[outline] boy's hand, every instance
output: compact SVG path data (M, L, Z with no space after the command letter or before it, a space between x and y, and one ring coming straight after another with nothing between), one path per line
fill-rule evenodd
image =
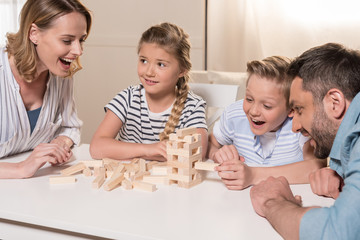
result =
M316 194L322 196L331 197L335 199L338 197L343 186L343 181L341 177L333 170L329 168L323 168L311 173L309 176L310 183L312 191Z
M236 160L226 161L224 162L219 166L214 169L219 172L218 173L226 187L231 190L241 190L253 184L253 175L252 168L243 163L244 161L243 157L241 157L241 160Z
M234 160L239 161L240 159L240 157L236 148L234 145L223 145L214 155L214 161L221 164L227 161L232 161Z

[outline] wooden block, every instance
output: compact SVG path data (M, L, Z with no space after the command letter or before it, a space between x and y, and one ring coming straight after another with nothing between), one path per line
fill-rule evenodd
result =
M92 172L90 168L88 168L88 167L83 170L83 175L87 177L92 176Z
M96 178L98 176L100 171L100 167L94 167L94 174L93 174Z
M148 171L152 169L152 167L160 163L157 161L151 161L147 163L146 166L146 171Z
M115 176L115 174L113 174L113 175L109 181L104 185L104 189L107 191L110 191L114 189L121 184L124 179L124 174L122 173L120 173Z
M146 160L141 158L139 161L139 171L142 172L146 172Z
M121 185L124 189L128 190L131 190L133 188L132 184L129 180L125 179L123 179L122 183L121 181Z
M137 164L139 162L140 158L133 158L135 159L131 160L130 164Z
M167 175L168 173L166 164L165 166L161 166L155 165L157 166L153 166L152 171L152 175Z
M214 171L216 170L214 168L219 165L218 163L208 162L196 162L195 165L195 169L199 170Z
M52 184L60 184L75 183L77 180L75 176L63 176L59 175L61 176L50 176L49 179L49 183Z
M124 179L124 175L125 167L123 164L120 164L115 170L110 179L104 186L104 188L106 191L110 191L117 187Z
M150 172L139 172L137 173L133 176L133 180L138 180L138 181L143 179L144 176L149 175L150 175Z
M104 164L108 164L115 163L117 164L121 162L120 161L115 159L107 158L103 158L102 160Z
M134 189L137 189L145 191L153 192L157 190L156 185L150 183L142 182L135 181L134 183L133 181L133 185Z
M188 149L191 150L197 148L201 146L201 141L195 141L197 142L189 143L185 143L183 147L184 149Z
M107 179L111 178L114 172L112 171L106 171L105 175L106 173L106 178L109 178Z
M188 176L192 175L191 176L195 174L196 172L197 174L197 170L193 168L179 168L178 170L178 174L181 175Z
M178 159L179 162L191 162L200 161L202 160L202 156L201 152L199 153L197 153L189 157L187 156L188 157L179 156Z
M188 135L189 136L185 136L183 139L184 142L189 143L193 143L195 140L194 136Z
M195 140L194 139L195 143L197 141L201 142L201 134L196 133L196 134L191 135L193 136Z
M169 141L177 141L178 140L178 136L174 133L170 133L172 134L169 134Z
M184 182L180 181L178 182L178 186L182 188L186 188L188 189L201 183L202 181L202 179L201 178L197 178L190 182Z
M103 161L101 160L88 160L84 161L79 161L84 164L86 164L84 165L88 168L100 167L103 167Z
M115 166L111 164L104 164L104 169L105 167L106 171L114 171L117 166Z
M138 172L140 167L139 164L128 164L123 166L126 168L126 171L132 172L136 172L134 173Z
M80 163L76 164L60 171L61 175L65 176L69 176L79 172L86 168L86 165L83 163Z
M99 171L99 174L98 175L94 180L92 184L92 187L97 189L101 187L105 181L105 168L101 167Z
M180 137L185 137L186 135L190 135L196 133L196 128L192 127L190 127L188 128L178 129L176 133L177 136Z
M170 184L170 180L167 175L162 176L160 175L152 176L154 175L146 175L148 176L143 176L143 180L141 181L154 184L163 184L168 185Z
M192 155L192 151L184 149L179 149L167 148L167 155L174 155L188 157Z
M192 181L192 177L191 175L189 176L177 174L170 173L169 175L168 173L168 178L171 180L173 180L185 182L190 182Z
M193 166L192 162L188 161L187 162L173 161L168 161L168 165L169 167L182 168L192 168L192 164Z

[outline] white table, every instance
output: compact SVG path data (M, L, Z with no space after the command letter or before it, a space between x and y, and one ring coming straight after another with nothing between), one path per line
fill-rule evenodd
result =
M135 190L125 190L121 187L109 192L102 189L92 189L93 177L78 176L78 181L72 184L50 185L48 179L49 175L58 175L60 170L66 167L52 167L46 164L33 178L21 180L0 180L0 239L99 239L103 238L132 240L145 239L208 239L282 239L266 220L258 216L253 210L249 195L249 188L242 191L231 191L226 188L215 173L208 173L204 182L190 189L179 188L175 185L158 185L158 190L152 193ZM304 206L314 205L331 206L334 200L317 196L312 193L309 184L292 186L293 193L302 195ZM89 145L83 145L73 150L76 160L90 160ZM26 153L2 160L15 162L23 159L30 153Z

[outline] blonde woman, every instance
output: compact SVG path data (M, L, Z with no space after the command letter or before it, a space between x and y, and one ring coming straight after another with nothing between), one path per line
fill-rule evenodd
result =
M169 135L180 128L195 127L203 140L203 157L205 156L207 145L207 129L205 117L205 101L191 92L188 85L189 77L189 72L191 68L190 55L190 45L187 34L178 26L168 23L164 23L151 27L143 33L138 46L138 74L141 84L135 86L131 86L117 94L105 107L106 115L93 137L90 147L90 152L93 158L100 159L105 157L122 160L140 157L150 160L166 161L166 147L165 143ZM119 140L115 139L119 133Z
M18 163L10 163L0 162L0 178L22 178L31 177L42 166L48 162L54 165L68 161L72 155L70 148L73 144L78 144L80 140L80 129L82 122L78 119L73 98L73 82L72 75L81 68L79 58L83 50L82 46L89 33L91 25L91 16L88 10L77 0L28 0L22 8L20 19L20 28L18 33L8 33L6 47L0 50L0 158L25 151L33 150L27 159Z

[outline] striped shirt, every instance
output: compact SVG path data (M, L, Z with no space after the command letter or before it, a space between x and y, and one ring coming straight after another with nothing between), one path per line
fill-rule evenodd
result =
M145 95L145 90L142 85L137 85L135 86L131 86L117 94L105 107L105 111L110 110L122 121L123 125L119 132L119 140L121 141L137 143L152 143L160 141L159 139L159 135L165 127L171 112L172 106L160 113L154 113L149 110ZM188 94L179 122L175 130L190 127L203 128L207 129L205 114L205 110L206 104L204 100L190 91Z
M82 122L78 119L75 107L73 92L73 82L72 78L65 79L50 74L43 100L43 104L35 127L32 133L27 112L20 94L20 88L13 75L9 65L8 56L4 49L0 49L0 158L10 155L34 149L39 143L47 143L58 136L63 135L72 139L75 144L79 144L80 140L80 129Z
M307 138L298 133L292 132L292 118L287 118L280 129L276 133L275 143L270 150L263 151L259 136L254 135L251 130L249 122L243 109L243 99L232 104L226 108L219 121L214 124L213 134L220 145L234 145L238 151L239 155L245 157L245 163L250 166L278 166L297 162L303 160L302 147Z

